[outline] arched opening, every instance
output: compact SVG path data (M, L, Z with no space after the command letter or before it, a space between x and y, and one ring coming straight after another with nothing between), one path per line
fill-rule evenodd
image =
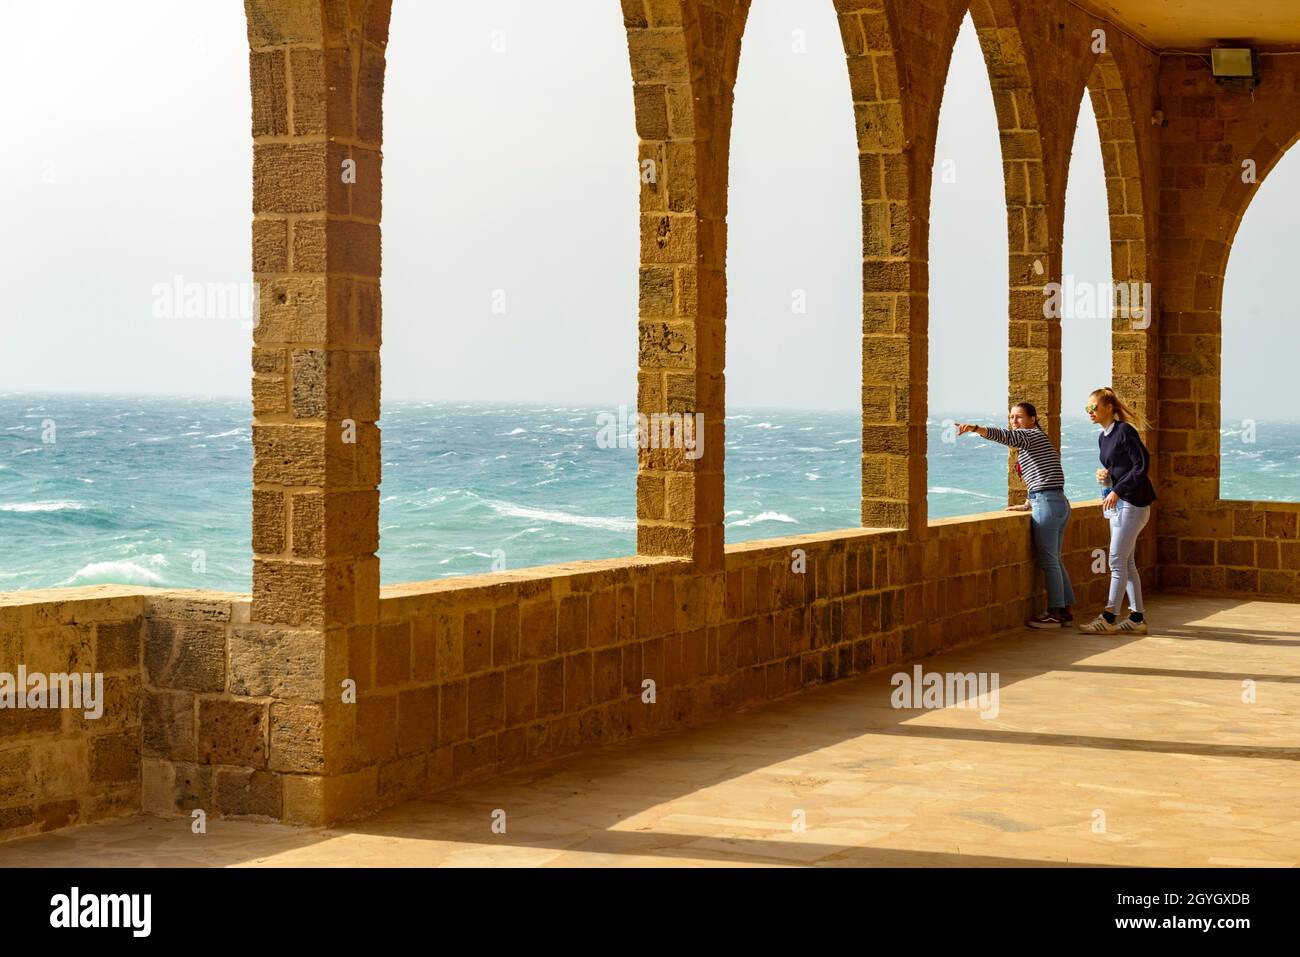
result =
M1101 142L1091 96L1085 93L1080 105L1071 155L1066 190L1062 253L1062 274L1059 287L1047 291L1057 307L1061 326L1061 379L1062 387L1061 454L1066 477L1066 493L1075 501L1082 501L1098 493L1094 479L1097 462L1096 426L1092 426L1083 410L1088 395L1096 388L1112 384L1112 312L1115 299L1111 276L1110 211Z
M0 317L0 514L0 589L124 583L248 592L251 577L248 358L255 304L249 250L248 41L240 4L179 4L165 0L140 0L130 6L128 30L121 4L5 4L0 20L5 35L21 39L0 63L0 85L10 92L0 154L6 196L0 255L5 265L5 304Z
M931 188L929 254L929 318L928 515L934 519L1001 509L1006 503L1006 448L955 434L957 421L1005 426L1008 373L1008 223L998 119L979 38L969 13L964 19L953 49L940 110Z
M780 4L758 4L748 17L737 79L730 151L727 308L726 541L741 541L857 526L860 517L861 425L862 219L853 109L839 28L831 4L796 11Z
M1221 313L1220 460L1220 497L1224 499L1274 501L1300 501L1300 417L1294 410L1295 355L1300 354L1300 326L1296 324L1291 274L1300 255L1300 241L1295 234L1295 218L1300 206L1300 149L1291 148L1260 183L1232 241L1225 272Z
M632 554L635 548L638 213L637 144L626 34L618 8L597 0L568 4L559 18L547 5L508 0L460 5L405 2L395 4L385 89L383 480L380 517L382 581L397 582ZM614 418L618 441L609 442L608 416Z

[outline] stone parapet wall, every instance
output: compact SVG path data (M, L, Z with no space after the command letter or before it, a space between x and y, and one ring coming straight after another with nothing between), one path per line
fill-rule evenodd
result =
M103 712L99 718L87 718L83 709L0 709L0 839L50 830L137 811L141 802L141 669L144 599L135 589L109 587L22 592L0 596L0 673L16 676L21 665L29 673L103 674Z
M1025 514L995 513L934 523L925 544L909 543L904 531L854 530L730 546L723 571L698 575L689 561L669 558L610 560L384 588L378 628L351 631L343 670L324 679L322 650L304 631L272 636L250 625L251 598L218 593L120 589L66 589L9 596L0 607L0 635L7 668L94 667L105 672L106 712L98 723L55 712L0 712L0 834L15 836L131 812L263 817L308 825L359 817L397 801L632 736L650 734L836 679L925 657L1015 626L1042 604ZM1066 558L1082 603L1099 606L1106 579L1091 570L1107 532L1095 504L1075 507ZM296 712L315 696L344 731L336 743L301 737ZM355 682L355 701L344 701L346 681Z

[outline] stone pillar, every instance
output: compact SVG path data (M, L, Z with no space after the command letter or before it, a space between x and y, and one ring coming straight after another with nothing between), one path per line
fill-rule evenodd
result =
M684 448L663 429L651 429L654 446L639 450L637 484L638 554L692 558L702 573L723 568L723 499L726 202L731 103L739 41L748 2L701 0L667 3L656 0L622 0L633 78L641 180L641 247L637 407L642 415L670 421L702 415L702 435L685 434L697 447Z
M837 4L842 41L845 48L857 130L863 215L862 467L862 526L881 528L909 528L923 536L927 525L926 434L928 371L928 311L927 265L928 195L921 201L915 165L929 162L913 148L908 135L893 21L884 7L841 0ZM928 184L928 174L918 178Z
M235 639L259 646L260 679L245 684L250 706L267 709L268 767L284 776L284 819L314 825L346 816L350 806L365 802L366 780L342 775L356 763L353 736L355 707L341 702L341 683L351 677L364 692L373 655L378 609L379 362L380 186L381 104L389 10L388 0L246 0L253 102L254 184L253 260L260 291L260 319L253 334L253 603L247 633Z
M977 0L970 8L988 70L999 126L1008 222L1009 278L1008 364L1009 374L1007 406L1016 401L1030 401L1038 409L1040 425L1060 447L1061 318L1045 314L1045 286L1060 282L1061 229L1053 229L1049 212L1049 193L1038 109L1025 49L1013 10L1002 0ZM1008 503L1024 502L1024 485L1014 468L1017 453L1013 449L1008 460Z
M1112 387L1152 424L1156 415L1157 318L1153 291L1154 222L1146 216L1145 180L1137 136L1122 73L1113 53L1099 55L1088 80L1088 89L1099 129L1108 200L1113 284L1128 309L1112 309ZM1150 429L1143 438L1155 453L1156 430Z

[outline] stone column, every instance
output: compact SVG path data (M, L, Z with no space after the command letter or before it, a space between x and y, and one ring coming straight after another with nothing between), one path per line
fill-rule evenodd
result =
M1112 386L1127 402L1153 424L1156 416L1157 350L1156 304L1148 290L1152 288L1155 221L1146 215L1146 185L1140 149L1122 73L1113 53L1100 54L1088 80L1088 90L1098 123L1108 198L1113 285L1124 308L1112 310ZM1156 435L1152 429L1144 437L1154 455Z
M928 374L928 296L927 267L928 195L920 203L916 165L924 163L907 132L907 111L899 69L895 23L883 5L837 2L841 35L846 55L858 142L863 223L862 418L862 481L861 522L864 527L912 529L919 538L927 528L926 433ZM925 101L924 91L910 91L917 100Z
M254 176L253 260L260 291L260 319L253 334L253 597L250 624L231 640L258 650L243 687L251 707L267 709L268 768L284 776L284 819L314 825L339 818L366 801L366 771L344 776L357 763L353 741L355 706L342 703L341 686L350 677L364 691L373 654L378 608L379 363L380 183L381 107L389 2L335 0L246 0L253 102Z
M725 0L685 0L681 3L623 0L633 79L641 180L641 248L637 406L642 415L672 422L679 416L703 423L702 434L685 433L694 450L665 439L665 429L651 429L652 446L639 450L637 486L638 554L691 557L701 572L719 571L723 564L723 503L726 195L732 95L740 36L747 4Z
M1008 366L1008 404L1027 400L1037 407L1041 426L1059 448L1060 439L1061 317L1046 314L1044 289L1050 283L1060 283L1061 233L1058 222L1054 230L1049 213L1050 192L1040 131L1040 118L1025 48L1013 10L1002 0L979 0L970 7L988 70L998 119L1008 220L1009 279ZM1024 502L1024 484L1014 469L1017 453L1013 449L1008 459L1008 503Z

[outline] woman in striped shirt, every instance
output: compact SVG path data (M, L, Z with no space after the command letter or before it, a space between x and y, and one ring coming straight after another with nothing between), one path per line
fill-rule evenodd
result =
M1072 608L1074 597L1070 580L1060 556L1065 532L1071 516L1071 506L1064 493L1064 475L1058 450L1039 426L1035 407L1029 402L1019 402L1009 410L1009 429L958 423L958 435L974 432L985 438L1020 450L1016 465L1028 488L1028 503L1020 506L1010 506L1009 510L1030 511L1032 533L1038 562L1044 573L1049 606L1046 612L1028 621L1027 626L1035 628L1063 628L1073 624Z

